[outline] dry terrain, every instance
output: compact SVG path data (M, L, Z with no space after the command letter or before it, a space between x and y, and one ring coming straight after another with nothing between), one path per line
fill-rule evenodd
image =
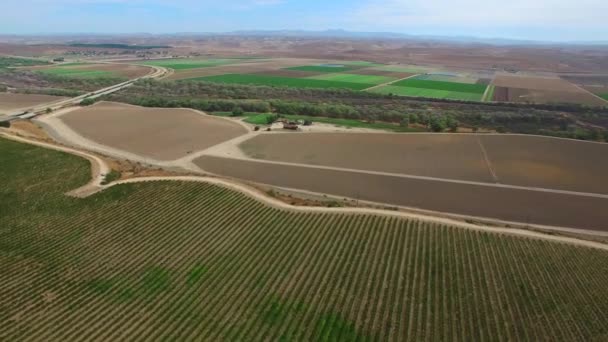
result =
M48 95L26 94L0 93L0 114L10 112L19 109L26 109L30 107L35 106L46 103L58 101L66 99L65 97L52 96Z
M560 139L531 136L509 135L391 134L319 134L263 134L243 143L239 146L252 158L294 163L423 176L482 182L495 182L512 185L608 194L608 183L605 178L608 173L608 144L591 143Z
M225 119L208 116L193 110L185 109L154 109L107 102L102 102L61 116L61 120L80 135L97 143L136 154L161 160L172 160L181 158L195 151L202 150L219 143L246 133L245 128L238 124Z

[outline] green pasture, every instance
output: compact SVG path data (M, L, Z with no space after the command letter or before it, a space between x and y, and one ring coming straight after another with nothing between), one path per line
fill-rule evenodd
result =
M446 90L429 89L389 85L369 90L372 92L382 94L391 94L401 96L418 97L433 98L448 99L472 101L481 101L483 94L466 92L462 92Z
M384 65L386 66L374 67L373 69L377 70L393 72L400 72L413 73L415 74L428 72L428 70L424 68L416 66L410 66L390 65Z
M308 77L308 79L313 79L331 81L349 82L354 83L374 84L374 85L386 83L398 79L392 77L372 75L363 75L344 73L333 73L331 74L324 74L316 76Z
M606 94L600 94L598 95L604 99L608 100L608 93L604 93Z
M451 82L458 83L475 84L478 79L470 77L455 76L444 74L423 74L413 77L413 79L422 80L434 81Z
M224 74L226 75L221 75L193 78L192 81L201 81L221 83L243 84L260 85L284 87L307 88L339 88L357 90L362 90L373 86L373 84L321 80L305 78L294 78L275 76L271 76L248 74Z
M58 67L54 68L37 70L39 72L44 74L51 75L73 78L95 78L116 77L120 77L115 73L108 71L89 69L81 69L62 67Z
M410 78L405 80L400 81L393 84L393 86L398 86L412 88L419 88L424 89L457 92L477 94L483 94L487 86L483 85L440 81L434 81L422 80Z
M183 70L201 68L218 66L236 63L240 62L243 59L227 58L223 58L221 59L177 59L155 60L146 61L139 64L143 65L164 67L176 70Z
M318 72L329 73L344 72L359 69L361 67L352 65L336 66L310 65L312 66L303 66L286 68L286 70L306 71L311 72Z

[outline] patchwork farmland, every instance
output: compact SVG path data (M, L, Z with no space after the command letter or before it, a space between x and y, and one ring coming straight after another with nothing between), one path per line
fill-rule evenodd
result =
M604 94L601 90L587 91L587 87L579 87L562 79L530 76L497 75L494 81L494 71L468 71L452 72L441 69L416 65L385 65L378 63L363 61L334 61L291 58L231 57L229 58L190 58L151 60L138 62L142 65L161 66L175 71L166 80L182 80L299 88L317 88L324 89L333 88L372 92L381 94L411 97L446 99L466 101L537 103L571 103L592 106L606 106L608 102L601 99Z
M604 250L386 216L338 213L309 213L275 209L242 194L216 185L164 181L116 186L83 200L67 197L64 193L85 183L91 174L86 159L0 139L0 177L11 180L0 191L19 198L0 196L2 207L12 207L0 217L2 239L0 275L12 281L2 283L0 329L3 339L28 341L43 340L380 340L400 341L406 339L487 340L595 340L607 335L608 303L605 297L608 257Z

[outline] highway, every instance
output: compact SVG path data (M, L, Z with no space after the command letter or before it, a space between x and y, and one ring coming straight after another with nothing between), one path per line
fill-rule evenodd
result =
M49 108L53 111L63 108L78 104L87 97L93 99L119 91L130 86L135 82L142 79L153 78L159 78L164 76L169 73L169 70L165 68L156 66L147 66L153 69L149 74L114 85L72 98L48 103L10 114L0 117L0 122L12 121L18 119L29 119L37 116L46 113Z

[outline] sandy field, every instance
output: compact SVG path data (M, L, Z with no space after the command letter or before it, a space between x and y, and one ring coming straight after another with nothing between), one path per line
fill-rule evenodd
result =
M208 116L189 109L171 109L147 108L108 102L101 102L91 106L68 113L60 117L62 121L75 131L86 138L103 145L163 161L174 160L184 157L191 153L204 149L239 136L247 132L243 126L225 119Z
M20 94L4 93L0 93L0 114L6 113L18 109L24 109L42 104L63 100L68 98L64 97L46 95L30 94Z
M263 134L241 144L241 149L249 156L253 158L314 165L321 165L362 170L407 174L433 177L490 182L492 178L476 137L471 135L455 135L395 134L369 133L362 134L348 133L336 134L326 133L288 134Z
M240 179L283 187L298 189L377 202L456 214L484 217L512 221L604 231L608 231L608 203L607 199L502 188L444 182L351 172L300 167L296 166L270 164L253 161L241 160L209 156L202 156L194 162L206 171Z
M608 182L606 178L608 171L608 145L542 137L512 135L401 134L262 134L239 145L243 151L252 158L286 162L421 176L535 187L573 191L608 194Z

